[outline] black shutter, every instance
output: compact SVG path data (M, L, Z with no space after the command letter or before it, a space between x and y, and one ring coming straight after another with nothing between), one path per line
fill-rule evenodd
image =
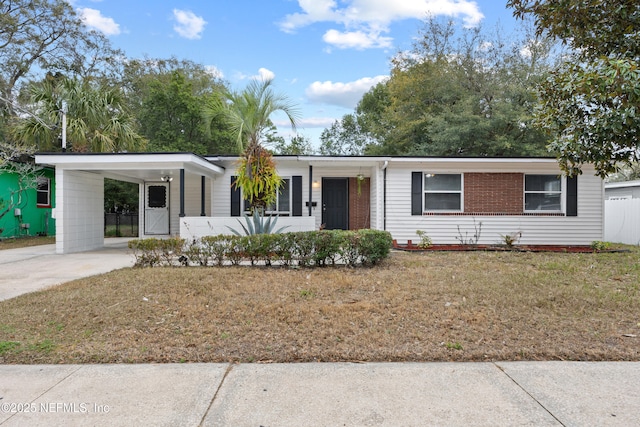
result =
M302 216L303 207L302 184L302 176L293 176L292 179L292 216Z
M236 217L241 216L241 193L240 188L236 188L235 184L237 177L235 176L231 176L231 184L230 188L231 192L231 216Z
M566 216L577 216L578 214L577 200L578 192L577 182L578 180L577 176L572 177L568 177L566 181L567 190L566 195Z
M423 176L422 172L412 172L411 195L411 215L422 215L422 195L423 191L422 188Z

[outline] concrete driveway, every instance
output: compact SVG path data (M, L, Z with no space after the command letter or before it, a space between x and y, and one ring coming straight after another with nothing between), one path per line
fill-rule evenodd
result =
M55 253L55 245L45 245L14 249L0 251L0 268L2 272L0 276L0 301L77 279L99 274L126 267L131 267L134 263L134 258L127 247L128 238L110 238L105 240L105 245L102 249L86 252L60 255Z

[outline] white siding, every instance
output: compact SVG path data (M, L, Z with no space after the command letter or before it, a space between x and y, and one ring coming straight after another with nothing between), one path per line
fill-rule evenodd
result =
M640 245L640 198L623 200L605 200L605 225L604 240L611 242Z
M525 164L521 163L493 165L489 163L442 163L425 161L413 163L389 163L387 179L387 229L400 244L408 240L419 241L416 230L424 230L435 244L459 243L459 237L468 238L474 235L476 228L482 223L479 244L492 244L502 242L501 235L522 232L521 244L569 244L584 245L603 238L603 184L601 179L593 175L593 169L586 168L585 173L578 177L578 217L550 216L463 216L449 215L411 216L411 171L426 171L440 173L489 172L561 173L554 162Z
M201 175L185 173L185 191L184 196L185 212L185 216L200 216L201 210ZM178 236L180 232L180 189L179 174L169 184L169 196L170 216L169 233L173 236ZM212 188L211 179L205 177L205 213L211 216L211 190Z
M180 236L188 239L199 238L203 236L214 235L233 235L232 229L242 233L242 227L246 226L245 219L237 217L185 217L180 219ZM315 230L315 225L312 217L307 216L305 217L279 217L274 228L276 230L284 227L283 232L287 232L310 231Z
M56 192L57 196L55 213L57 226L56 235L56 253L69 253L85 251L104 247L104 180L102 176L95 173L75 171L69 171L59 167L56 171Z
M322 223L322 178L351 178L360 173L364 176L371 178L371 208L370 215L372 229L377 226L382 227L382 219L379 211L382 207L382 176L378 167L359 167L355 165L325 166L313 166L312 179L319 182L320 186L312 189L312 200L318 204L312 210L312 215L315 219L315 226L318 230ZM226 169L224 176L214 179L212 187L212 201L211 212L214 217L228 217L231 211L230 200L230 194L231 176L235 175L235 163L228 162L224 165ZM309 211L306 204L309 200L309 164L303 161L289 160L283 160L277 166L278 174L283 177L302 176L302 216L309 216Z

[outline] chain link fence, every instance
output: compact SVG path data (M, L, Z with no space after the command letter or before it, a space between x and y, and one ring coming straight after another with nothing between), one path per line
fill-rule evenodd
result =
M105 213L104 224L105 225L104 232L105 237L138 237L138 213L133 212L131 213Z

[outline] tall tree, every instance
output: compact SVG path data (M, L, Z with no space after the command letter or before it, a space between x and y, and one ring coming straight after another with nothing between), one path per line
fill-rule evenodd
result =
M542 40L505 42L501 34L487 35L480 28L464 30L459 36L452 22L445 24L429 19L410 53L396 56L392 61L392 74L385 87L388 95L383 113L376 112L369 123L383 123L377 127L379 145L368 146L367 152L373 154L429 155L436 156L525 156L546 155L547 138L532 125L535 83L544 76L548 68L547 55L550 46Z
M346 114L340 121L336 120L330 128L323 130L320 137L321 142L320 149L320 154L325 155L353 156L362 155L368 140L365 132L360 127L357 118L355 114Z
M314 154L314 148L313 148L309 138L300 134L296 134L290 138L289 142L288 144L282 136L276 142L275 140L274 149L275 153L281 155L310 155Z
M262 212L267 205L275 202L281 183L281 179L278 175L271 154L262 144L266 134L274 125L270 117L277 112L284 113L291 125L293 131L295 131L299 113L297 108L286 95L275 92L271 80L254 80L241 92L231 91L226 93L224 101L216 107L210 106L205 116L210 119L222 116L236 136L238 150L242 153L237 172L236 187L241 189L245 198L256 208Z
M138 151L144 148L146 141L137 133L136 124L131 115L124 109L120 94L117 90L101 86L95 86L89 81L82 81L61 76L49 76L43 81L32 85L29 90L31 104L36 114L23 119L12 129L13 139L25 144L33 144L41 150L60 150L62 133L61 111L65 110L67 122L66 137L69 150L79 152L105 152Z
M581 173L583 163L593 163L599 176L603 177L616 170L618 163L629 164L640 160L639 132L640 126L640 4L637 0L569 0L555 1L533 0L510 0L507 5L514 9L515 16L521 18L530 16L534 18L538 34L547 34L561 41L573 50L571 55L539 88L540 104L536 122L549 133L553 139L551 149L557 152L560 164L564 171L571 175Z
M545 77L550 68L552 43L542 37L536 38L526 26L523 35L514 35L507 40L498 28L493 35L479 28L459 30L452 21L445 23L428 18L411 51L402 53L393 58L390 78L370 89L359 102L354 114L348 114L322 133L322 150L327 153L346 154L363 152L367 154L382 155L481 156L546 156L548 139L542 131L533 126L536 84Z
M35 78L41 71L54 73L61 72L69 76L86 77L107 74L109 68L122 53L112 49L107 39L100 33L88 30L83 24L68 1L62 0L0 0L0 104L12 114L13 110L12 106L20 86L20 82Z
M236 140L219 116L208 123L203 122L203 114L207 105L216 103L226 91L226 86L215 73L203 66L188 60L144 58L124 61L121 82L126 95L126 101L141 125L141 133L149 140L148 149L152 151L190 151L201 155L212 154L236 154Z

